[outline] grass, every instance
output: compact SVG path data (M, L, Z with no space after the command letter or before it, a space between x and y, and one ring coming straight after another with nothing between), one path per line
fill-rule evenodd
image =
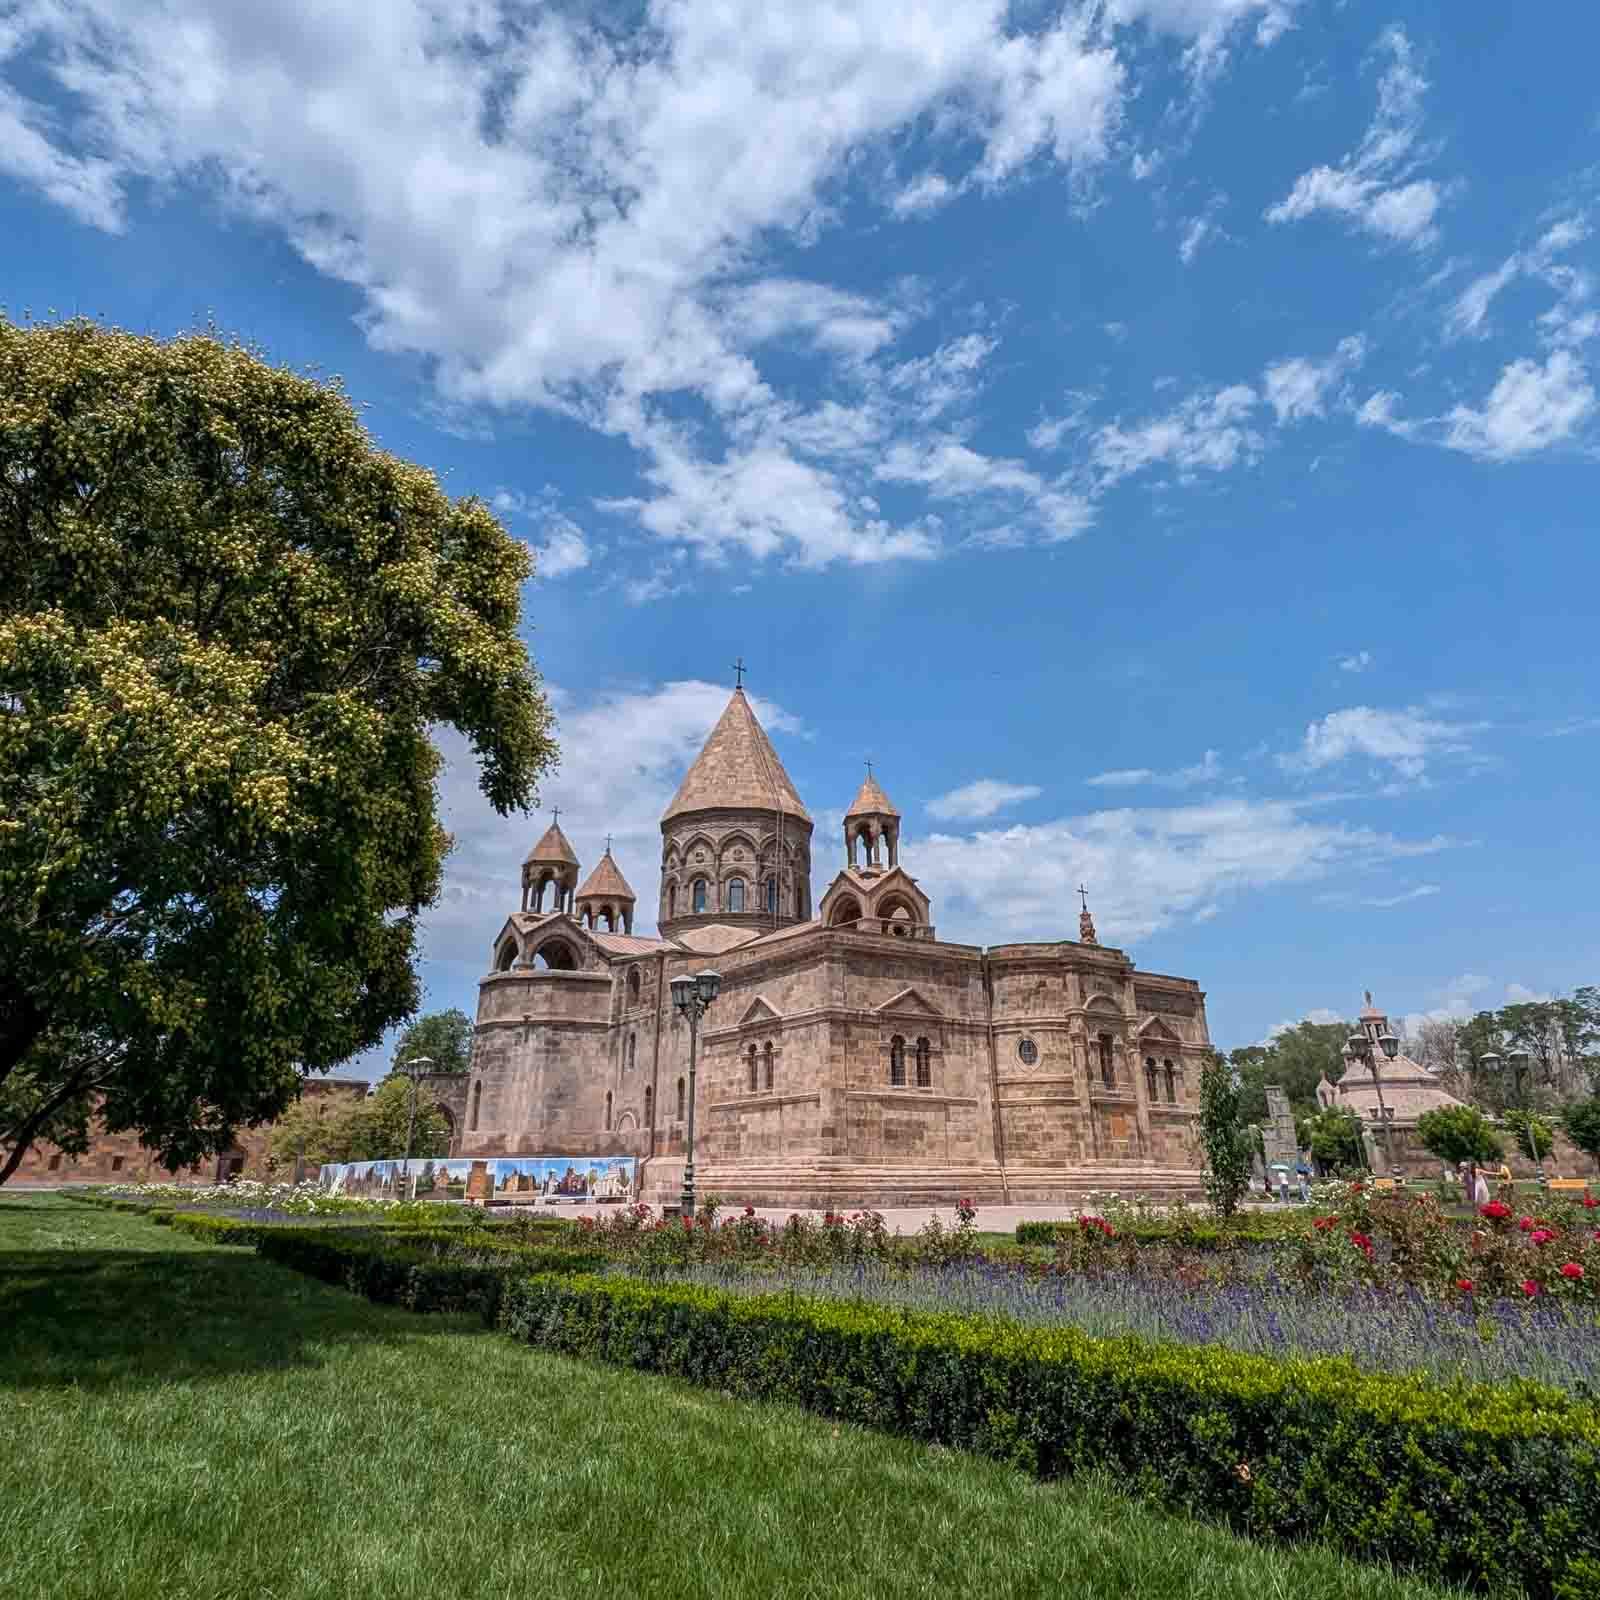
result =
M422 1318L369 1304L240 1252L177 1236L144 1220L36 1194L0 1200L0 1411L0 1592L76 1600L313 1600L371 1593L392 1600L518 1596L788 1597L1069 1594L1082 1600L1274 1600L1309 1595L1367 1600L1436 1600L1449 1592L1313 1549L1272 1549L1143 1509L1092 1480L1045 1485L993 1464L825 1422L785 1408L751 1406L659 1379L571 1363L493 1336L466 1319Z

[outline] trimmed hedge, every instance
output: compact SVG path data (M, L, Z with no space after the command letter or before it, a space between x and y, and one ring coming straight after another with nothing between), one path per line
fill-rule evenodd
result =
M244 1247L253 1247L273 1225L197 1211L158 1214L153 1220L169 1224L176 1231L206 1241Z
M1282 1225L1264 1226L1259 1223L1225 1227L1212 1223L1119 1227L1118 1233L1141 1244L1172 1243L1198 1250L1219 1250L1241 1245L1279 1245L1295 1236L1295 1231ZM1055 1221L1021 1221L1015 1227L1015 1241L1018 1245L1053 1247L1059 1231L1076 1228L1076 1220Z
M748 1398L796 1403L823 1414L1004 1460L1047 1478L1099 1466L1136 1494L1257 1536L1325 1540L1357 1556L1501 1594L1572 1600L1600 1593L1600 1407L1533 1383L1442 1388L1411 1377L1363 1373L1351 1360L1278 1361L1221 1349L1157 1344L1131 1337L1095 1338L1069 1326L1030 1327L975 1318L831 1301L793 1301L787 1294L747 1297L689 1285L653 1285L626 1278L542 1275L507 1284L497 1324L515 1337L560 1353L671 1375Z
M402 1238L378 1238L342 1230L279 1227L263 1228L255 1246L259 1255L382 1303L396 1304L421 1313L477 1312L493 1323L507 1279L530 1274L594 1273L604 1262L597 1251L495 1243L478 1248L465 1241L411 1243Z

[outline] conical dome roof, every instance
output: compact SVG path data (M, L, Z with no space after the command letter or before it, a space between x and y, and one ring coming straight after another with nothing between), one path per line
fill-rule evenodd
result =
M898 817L900 813L895 809L885 792L874 777L869 773L846 814L847 817L878 814Z
M756 718L742 689L737 689L663 815L663 823L686 813L718 809L779 811L810 823L810 818L765 731Z
M609 848L576 892L576 899L594 898L619 901L634 901L636 897L615 863Z
M577 867L578 859L572 846L557 823L553 822L530 852L525 861L556 863Z

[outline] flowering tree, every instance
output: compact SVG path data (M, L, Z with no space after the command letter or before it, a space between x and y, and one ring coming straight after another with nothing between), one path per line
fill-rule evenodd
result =
M434 724L457 728L479 757L483 793L500 813L528 808L554 753L548 705L517 629L529 557L478 501L450 501L429 472L375 450L344 394L207 335L161 343L80 321L26 328L0 321L0 1183L37 1137L80 1134L91 1108L111 1131L135 1130L174 1167L228 1144L237 1125L276 1116L294 1097L301 1074L323 1071L366 1048L416 1009L415 940L418 915L437 897L448 840L436 813Z

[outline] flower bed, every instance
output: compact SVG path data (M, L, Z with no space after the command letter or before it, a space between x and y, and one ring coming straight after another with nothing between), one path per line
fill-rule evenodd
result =
M1600 1413L1593 1404L1535 1383L1447 1387L1362 1372L1355 1362L1272 1360L1229 1350L1091 1336L1074 1328L773 1294L742 1296L688 1283L655 1284L615 1277L540 1275L507 1285L498 1324L517 1338L566 1354L670 1374L741 1396L796 1403L829 1415L1000 1458L1046 1476L1101 1466L1129 1488L1175 1508L1265 1535L1327 1539L1358 1555L1503 1593L1576 1600L1600 1585Z

